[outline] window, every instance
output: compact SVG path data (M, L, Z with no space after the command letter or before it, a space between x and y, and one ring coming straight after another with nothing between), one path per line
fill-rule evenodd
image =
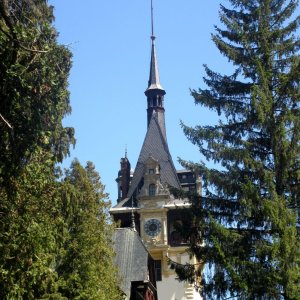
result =
M156 281L162 281L162 275L161 264L161 260L156 260L154 261L155 273Z
M155 184L150 184L149 187L149 196L153 197L154 195L155 197L155 191L156 189Z
M158 104L161 108L162 104L162 97L160 96L158 96Z
M153 107L156 107L157 105L157 100L156 96L153 96L152 101L153 99Z
M154 169L149 169L149 174L154 174Z

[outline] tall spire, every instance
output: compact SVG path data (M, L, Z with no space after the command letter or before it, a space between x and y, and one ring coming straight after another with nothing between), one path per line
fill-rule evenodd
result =
M155 40L156 38L154 34L154 24L153 9L153 5L152 0L151 1L151 38L152 42L151 53L150 72L148 84L148 88L147 88L146 92L149 90L158 89L164 91L163 87L161 86L160 81L158 67L157 57L156 53Z
M156 52L155 41L154 28L153 5L152 0L151 1L151 52L150 71L147 90L146 88L145 94L147 97L147 125L149 126L151 118L154 112L158 113L158 118L161 125L161 129L165 137L164 113L164 96L166 93L160 83L159 73L158 68L158 64Z

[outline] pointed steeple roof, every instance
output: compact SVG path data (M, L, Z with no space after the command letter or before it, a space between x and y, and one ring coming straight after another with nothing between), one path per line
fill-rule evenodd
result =
M151 36L152 42L151 56L150 69L150 73L148 82L148 86L146 90L146 92L150 90L154 90L158 89L164 91L164 90L161 84L160 83L160 79L159 74L157 57L155 43L155 36Z
M164 90L160 83L158 64L156 52L155 41L156 38L154 34L154 28L153 13L153 9L152 0L151 1L151 27L152 33L151 38L152 42L151 53L150 72L148 83L148 88L147 86L146 92L149 90L154 90L158 89L164 91Z
M157 113L153 113L143 144L138 160L133 176L128 194L128 199L134 194L138 187L145 173L145 168L146 162L149 157L150 156L157 160L160 166L160 172L161 180L162 184L167 184L171 186L176 188L180 188L180 184L172 158L168 148L168 145L165 138L160 126Z

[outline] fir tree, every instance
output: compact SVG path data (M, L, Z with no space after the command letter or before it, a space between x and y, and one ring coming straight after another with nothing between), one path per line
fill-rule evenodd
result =
M219 166L215 168L207 168L204 163L197 164L182 162L188 167L200 171L203 177L203 194L191 196L192 207L191 230L184 234L191 239L191 251L205 266L202 283L202 294L210 299L220 299L230 297L238 299L300 299L300 247L297 229L299 222L300 198L300 64L299 52L300 40L295 34L299 27L300 17L293 15L298 4L296 0L229 0L230 8L220 5L220 19L224 27L216 27L216 32L212 38L220 52L229 59L235 69L232 75L223 75L212 70L205 66L206 74L204 80L208 88L191 91L195 102L218 113L220 119L218 125L189 127L183 124L184 131L189 140L196 145L207 160L211 160ZM180 279L192 279L190 272L185 272L181 266L176 265Z
M108 216L108 204L105 200L107 196L104 192L104 187L101 183L99 174L95 170L94 165L90 162L88 162L85 170L76 159L72 164L71 168L68 172L61 190L62 194L62 213L64 217L65 223L63 234L64 236L64 250L62 253L57 270L59 276L64 282L59 290L63 295L69 299L122 299L118 285L116 268L113 263L114 252L111 237L112 239L113 227Z

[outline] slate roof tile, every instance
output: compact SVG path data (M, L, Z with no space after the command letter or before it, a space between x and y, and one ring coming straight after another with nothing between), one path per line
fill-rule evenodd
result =
M131 282L139 281L143 281L147 279L148 273L148 260L150 255L144 245L140 237L137 232L129 228L120 228L115 230L113 237L114 244L114 248L116 255L115 259L115 263L119 271L120 281L120 286L123 292L130 298Z
M166 183L171 186L176 188L180 188L180 184L172 159L171 155L169 151L167 142L159 121L158 113L153 113L152 117L149 124L148 128L141 151L138 160L133 176L129 190L128 194L128 198L131 198L137 190L138 186L142 179L145 172L145 161L151 156L160 163L160 168L161 180L163 184Z

